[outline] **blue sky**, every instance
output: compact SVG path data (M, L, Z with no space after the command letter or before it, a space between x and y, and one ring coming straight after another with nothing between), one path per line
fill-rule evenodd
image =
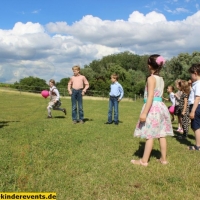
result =
M19 21L25 23L28 21L34 22L38 22L44 25L49 22L66 21L69 25L76 21L79 21L83 16L87 15L91 15L96 16L104 20L113 20L122 19L127 20L130 13L131 13L135 10L139 11L145 14L153 10L156 10L162 13L166 16L167 20L181 20L190 15L198 11L199 5L197 0L168 0L164 1L134 0L0 0L0 24L1 28L7 29L12 28L15 23Z
M72 76L71 68L73 64L78 64L82 67L95 59L100 59L104 56L123 51L129 51L133 53L141 55L143 54L160 53L168 59L182 52L192 53L194 51L199 51L200 48L196 41L198 40L200 30L200 5L199 0L182 0L150 1L142 0L138 1L134 0L60 0L0 0L0 82L14 82L26 76L36 76L48 80L53 77L58 81L62 78Z

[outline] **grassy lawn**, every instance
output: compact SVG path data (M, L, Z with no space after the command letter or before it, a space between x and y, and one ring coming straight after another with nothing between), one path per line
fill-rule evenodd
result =
M0 111L0 192L56 192L58 200L71 200L75 199L88 200L92 199L107 200L116 200L131 199L135 200L164 199L181 200L200 199L200 152L187 150L187 146L195 142L193 133L190 131L188 140L179 141L174 137L167 137L168 145L168 157L169 165L164 166L156 161L160 154L158 141L155 140L154 147L150 159L149 167L136 166L131 164L130 160L134 158L138 159L142 155L145 141L132 136L142 105L142 101L132 102L128 102L124 101L120 102L120 123L118 126L114 125L103 125L107 121L108 101L92 100L84 100L85 124L72 124L71 117L71 103L70 99L62 99L62 104L67 110L67 116L58 111L52 111L54 119L47 119L47 114L46 107L49 100L38 96L0 91L1 100ZM173 125L174 129L177 129L177 121Z

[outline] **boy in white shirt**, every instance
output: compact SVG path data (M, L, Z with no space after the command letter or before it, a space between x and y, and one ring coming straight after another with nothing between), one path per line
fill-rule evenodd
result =
M189 116L191 120L191 128L193 129L195 136L196 140L196 144L193 146L189 146L188 149L191 150L200 150L200 64L193 64L188 70L191 76L192 84L192 86L188 101L188 103L190 107L190 112Z
M62 111L66 116L66 109L64 108L60 108L61 104L59 91L58 90L55 86L55 81L54 79L50 79L49 83L50 89L49 93L50 95L50 102L48 104L47 108L48 114L47 118L52 118L51 111L51 109L56 110Z

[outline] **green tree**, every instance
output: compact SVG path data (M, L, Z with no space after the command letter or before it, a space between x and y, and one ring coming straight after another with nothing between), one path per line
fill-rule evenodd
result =
M64 78L59 81L61 82L57 82L56 85L57 88L67 88L68 87L68 83L70 79L71 78Z
M48 88L48 86L45 80L43 79L41 79L37 77L28 76L30 77L26 77L22 79L20 79L19 83L17 82L14 83L14 86L18 89L20 89L28 91L40 92L41 91Z

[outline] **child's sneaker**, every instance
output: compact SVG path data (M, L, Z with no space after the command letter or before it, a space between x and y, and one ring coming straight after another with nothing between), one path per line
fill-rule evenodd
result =
M63 111L66 116L66 109L64 107Z
M183 129L181 128L179 128L175 131L182 133L183 133Z
M183 133L183 129L179 129L181 130L178 132Z

